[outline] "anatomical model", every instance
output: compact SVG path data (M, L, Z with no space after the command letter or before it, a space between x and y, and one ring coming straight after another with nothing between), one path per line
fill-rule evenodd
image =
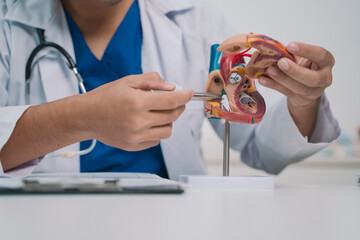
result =
M254 79L258 78L262 75L266 76L266 69L272 65L275 65L279 59L286 57L295 61L294 56L287 51L285 46L273 39L264 35L252 34L241 34L229 38L220 45L217 44L212 46L211 51L210 71L206 85L205 92L213 93L222 95L222 100L209 101L205 102L205 109L208 119L219 118L232 122L247 123L253 124L262 120L266 109L265 103L263 98L257 90L255 86ZM251 54L247 52L252 48L258 50ZM250 57L248 64L245 64L244 57Z

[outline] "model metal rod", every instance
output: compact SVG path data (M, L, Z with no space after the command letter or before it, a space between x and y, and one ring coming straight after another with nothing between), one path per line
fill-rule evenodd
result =
M229 176L229 157L230 151L229 153L230 147L230 125L229 121L226 120L225 122L224 129L224 139L223 156L223 176Z
M195 92L194 95L191 100L194 101L202 101L217 100L221 100L222 96L219 94L210 93L202 92Z
M219 94L210 93L204 92L194 92L194 96L192 97L191 101L204 101L217 100L221 100L222 96ZM158 93L168 92L169 91L157 90L151 90L151 92Z

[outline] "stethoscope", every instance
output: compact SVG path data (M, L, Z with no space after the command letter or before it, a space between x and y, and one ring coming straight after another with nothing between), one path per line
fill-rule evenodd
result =
M45 36L45 30L37 28L37 32L40 42L40 43L31 53L28 59L26 64L25 75L25 86L26 104L29 105L30 103L30 81L32 64L35 57L41 50L48 47L53 48L60 52L64 56L68 63L69 68L73 71L75 75L79 85L82 94L87 92L83 83L83 79L77 69L75 62L68 52L62 47L54 42L50 42L46 41ZM46 158L54 158L58 157L71 158L87 154L94 149L96 144L96 140L92 140L90 147L84 150L75 152L73 151L66 151L59 154L51 154L46 156Z

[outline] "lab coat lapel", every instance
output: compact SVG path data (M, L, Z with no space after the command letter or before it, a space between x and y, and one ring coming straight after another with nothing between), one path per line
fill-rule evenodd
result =
M182 31L173 21L167 17L165 9L173 11L176 8L170 9L168 4L159 4L166 2L158 0L139 0L139 4L141 13L141 19L143 35L142 58L142 68L144 73L147 72L157 71L167 81L176 84L178 89L182 89L182 74L180 66L183 58ZM204 164L201 160L201 156L194 156L194 153L200 152L195 147L194 141L188 121L188 117L186 111L182 115L173 125L172 136L168 139L161 141L161 145L169 176L173 179L178 179L179 175L184 174L203 174L205 170ZM178 10L185 10L183 9L191 6L186 4L180 6Z
M61 3L57 0L49 0L45 1L41 0L35 0L27 1L23 0L21 1L6 1L7 9L6 15L4 16L4 20L15 22L35 28L45 29L53 19L53 17Z
M30 27L34 34L34 38L38 38L36 32L36 28L43 29L45 30L45 36L47 41L55 42L61 46L74 58L74 52L72 42L64 12L60 1L56 0L48 0L46 1L36 0L30 1L17 1L11 4L3 20L13 21ZM67 66L67 63L63 56L57 51L51 48L45 48L37 54L33 62L32 72L39 71L43 85L46 98L47 101L51 101L72 95L78 93L78 89L76 79ZM31 75L35 77L36 73Z
M39 67L47 101L51 101L55 100L79 93L78 84L73 72L69 69L67 61L58 51L48 48L42 52L38 59L42 58L37 63ZM45 37L47 41L56 43L64 48L75 61L73 45L65 15L60 3L54 20L45 31Z
M60 1L56 0L48 0L46 1L36 0L30 1L17 1L12 4L4 18L5 20L17 22L30 27L29 29L34 32L34 37L38 39L36 32L36 28L43 29L45 30L45 36L47 41L55 42L64 48L73 58L74 55L73 47L64 12ZM38 53L33 63L33 72L39 70L44 88L47 101L51 101L78 93L78 91L76 79L67 66L67 62L59 52L50 48L46 48Z

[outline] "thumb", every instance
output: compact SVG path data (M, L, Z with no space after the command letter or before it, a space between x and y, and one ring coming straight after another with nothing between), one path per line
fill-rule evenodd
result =
M146 91L152 90L156 90L173 91L176 87L175 85L170 83L163 80L157 72L150 72L152 73L148 73L137 75L136 76L136 81L131 81L130 83L132 87L138 89Z

